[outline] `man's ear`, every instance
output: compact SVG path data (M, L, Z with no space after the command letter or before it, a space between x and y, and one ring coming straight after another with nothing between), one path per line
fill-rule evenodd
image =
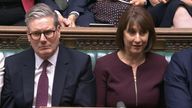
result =
M26 35L29 43L31 41L30 34L29 36L29 31L30 31L28 27L26 28L26 32L27 30Z
M61 27L62 26L58 25L56 31L58 32L56 32L58 35L60 39L61 33Z
M58 25L57 28L58 31L59 29L59 33L61 29L61 25Z

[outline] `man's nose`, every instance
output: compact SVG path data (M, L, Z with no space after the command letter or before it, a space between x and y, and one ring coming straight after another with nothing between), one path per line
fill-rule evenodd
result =
M40 37L40 41L45 41L46 39L46 35L45 37L44 33L41 33Z

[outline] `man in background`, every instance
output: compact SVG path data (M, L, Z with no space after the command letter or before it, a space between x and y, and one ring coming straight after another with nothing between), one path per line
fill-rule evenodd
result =
M63 26L72 27L81 26L85 26L83 27L89 26L90 23L94 23L95 21L93 13L88 10L90 9L88 9L91 4L97 0L40 0L44 3L45 3L51 7L52 9L57 10L57 13L59 13L64 17L64 21L60 21ZM60 19L62 19L61 17ZM69 21L66 21L67 20Z

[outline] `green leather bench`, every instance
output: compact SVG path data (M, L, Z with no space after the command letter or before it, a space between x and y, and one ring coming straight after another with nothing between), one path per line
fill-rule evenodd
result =
M93 68L97 59L98 58L99 58L107 54L111 54L109 53L113 52L113 50L81 50L81 52L83 52L89 55L90 55L90 56L92 60L92 62ZM171 59L171 55L172 57L173 52L169 51L155 51L157 52L153 52L159 54L163 56L165 56L166 60L169 62Z
M95 64L95 63L97 59L98 58L110 53L114 51L115 50L80 50L80 51L85 53L89 55L90 55L92 61L93 69ZM5 56L6 57L22 51L24 49L16 49L18 50L14 49L16 50L12 49L14 50L6 49L1 49L0 51L1 53L2 51ZM165 56L166 60L169 62L173 53L174 52L168 51L160 51L156 52L158 51L154 52L157 53L163 56Z
M77 49L90 55L92 60L93 66L95 65L96 59L109 53L110 53L116 49L117 49L117 47L115 43L115 39L116 33L117 28L111 27L78 27L74 28L66 27L68 28L63 28L61 31L61 37L60 42L67 46L67 47ZM192 47L192 28L187 28L189 29L183 28L155 28L155 29L157 36L156 42L153 48L153 51L166 57L167 61L169 62L172 55L174 51L178 51L182 49ZM23 50L24 49L29 47L29 44L26 37L26 27L24 26L0 26L0 52L3 52L6 57L13 54L17 53Z

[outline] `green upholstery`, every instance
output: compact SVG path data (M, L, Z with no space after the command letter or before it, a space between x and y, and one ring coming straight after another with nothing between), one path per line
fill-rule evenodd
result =
M166 60L169 62L171 60L171 56L172 56L174 52L172 51L156 51L155 53L159 54L163 56L165 56Z
M110 53L114 51L112 50L81 50L81 52L83 52L89 55L90 55L90 56L92 60L92 65L94 69L95 63L97 58L101 57ZM171 59L171 55L172 57L173 52L169 51L155 51L157 52L153 52L159 54L163 56L165 56L166 60L169 62Z
M114 51L112 50L80 50L80 51L85 53L89 55L90 55L92 62L93 68L94 68L97 57L98 58L110 53ZM3 53L5 56L6 57L22 51L24 49L10 49L12 50L8 49L1 49L0 52L4 52ZM173 53L174 52L168 51L157 51L154 53L157 53L163 56L165 56L166 60L169 62Z
M1 51L3 53L5 57L7 57L16 53L23 51L23 49L0 49L0 53Z

